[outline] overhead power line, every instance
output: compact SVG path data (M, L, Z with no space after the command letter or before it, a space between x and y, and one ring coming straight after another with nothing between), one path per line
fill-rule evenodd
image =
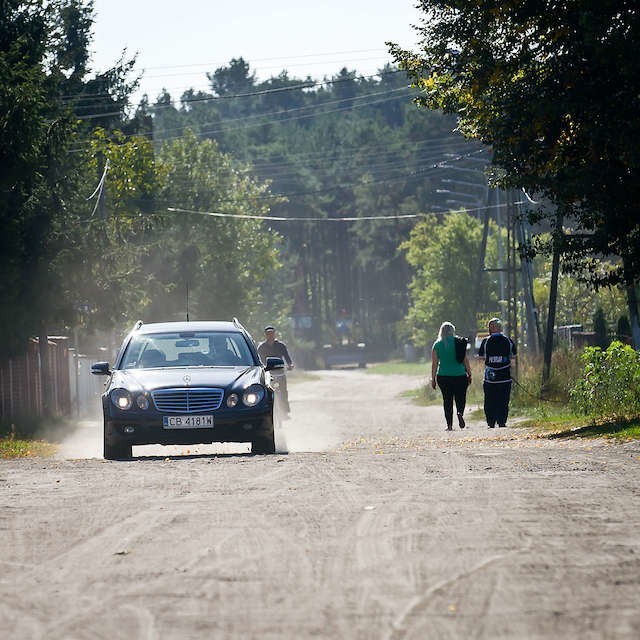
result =
M196 71L190 71L186 72L182 71L177 73L163 73L148 75L144 76L146 80L153 79L202 75L203 69ZM293 64L288 64L286 68L278 67L278 65L260 65L260 71L279 69L287 72L291 69L298 67L309 66L309 63L295 63ZM348 63L353 64L370 62L374 60L379 60L379 57L374 58L370 57L359 57L348 60ZM342 59L334 59L310 64L337 65L345 66L345 61ZM148 67L143 70L148 71Z
M448 162L462 161L473 157L481 153L485 153L487 149L478 149L465 154L460 154L453 158L450 157L443 161L433 163L420 169L402 174L397 176L372 179L365 182L343 182L332 187L291 193L270 193L263 196L255 197L252 200L262 202L279 199L285 199L316 195L324 195L347 188L372 186L378 184L385 184L400 183L423 178L427 175L441 170L443 165Z
M199 129L196 133L201 136L212 136L216 134L243 129L265 126L265 125L283 123L311 118L322 115L341 112L348 110L363 108L401 99L401 95L388 95L407 90L407 86L386 91L368 94L335 100L284 110L274 113L255 114L241 118L228 119L215 129ZM78 118L80 119L93 119L118 115L121 112L94 113ZM365 99L377 95L387 95L387 97L367 102L361 102ZM287 117L285 114L314 109L318 112L304 113ZM343 104L343 106L333 109L324 109L329 104ZM182 135L163 137L163 140L181 139ZM236 126L227 126L226 122L241 122ZM70 151L77 152L86 147L76 147ZM183 130L185 127L176 127L168 130ZM254 121L261 117L261 121ZM145 138L148 134L143 134Z
M286 222L297 221L348 221L375 220L394 219L415 218L423 214L398 214L383 216L323 217L292 217L261 215L238 214L219 212L199 211L195 210L183 209L175 207L168 207L166 211L177 213L185 213L205 215L209 216L245 219L265 220Z
M374 150L358 156L358 163L353 167L353 159L334 155L308 160L306 164L301 164L302 160L295 159L294 162L260 165L238 172L258 175L276 182L298 181L301 170L310 170L324 173L328 171L339 173L341 177L340 184L335 187L337 189L344 188L345 184L350 186L370 184L394 178L397 182L414 176L423 176L428 169L443 169L450 158L443 159L443 151L457 150L460 154L468 149L469 144L462 140L456 144L425 148L421 153L409 157L380 153L378 156ZM189 181L193 180L187 168L171 172L172 177ZM366 173L372 177L366 183L361 181L363 166L366 166ZM356 172L356 181L350 181L349 177ZM477 186L484 186L483 182L478 181ZM232 172L239 173L230 168Z
M439 212L434 211L422 213L408 214L396 214L373 216L329 216L325 217L317 216L306 217L296 216L278 216L243 214L194 210L175 207L167 207L167 213L180 213L202 215L221 218L256 220L279 222L356 222L361 221L384 220L412 219L428 217L430 215L444 215L455 212L451 209ZM469 208L463 205L458 209L463 209L468 213L483 211L507 206L507 202L479 207ZM517 201L512 204L516 205L526 204L526 201Z
M337 51L307 54L300 54L253 59L250 63L255 65L256 63L282 61L299 60L313 58L318 58L324 56L342 56L354 54L379 52L388 54L388 49L377 48L375 49L364 49L341 51ZM178 65L171 65L146 67L147 70L154 69L163 69L186 68L197 66L205 66L209 67L224 66L230 62L210 61L209 62Z
M288 115L306 111L321 110L328 106L337 105L343 105L349 108L359 108L402 97L403 96L390 95L408 91L409 87L399 87L392 89L373 92L356 96L326 101L284 109L269 113L259 113L233 118L226 118L218 130L234 130L233 126L229 128L227 123L244 122L266 118L274 116L271 120L263 120L258 123L260 125L284 122L301 119L301 117L309 117L308 113L288 118ZM378 96L387 96L387 98L375 100L361 104L349 104ZM340 108L321 111L321 113L333 113L345 109ZM200 134L208 134L213 130L200 129ZM162 129L163 132L181 129L185 127L177 127L172 129ZM201 127L207 127L214 123L204 123Z
M87 198L87 202L91 200L97 196L95 204L90 217L93 217L100 204L102 201L107 173L110 167L110 162L108 158L105 163L104 169L101 177L96 188L92 194Z
M388 70L365 76L361 75L352 77L339 77L329 80L319 80L302 81L297 84L245 92L238 94L233 94L220 96L214 95L197 96L192 98L179 98L180 104L188 104L198 102L216 101L237 99L254 97L290 91L297 91L348 82L370 80L377 77L384 77L406 72L399 69ZM93 104L100 104L104 101L97 98L111 98L112 94L108 92L99 92L95 93L84 93L72 95L61 96L64 103L78 107L88 108ZM157 105L150 105L153 109L169 107L173 105ZM196 90L192 87L187 87L182 90L182 94L191 89ZM260 84L267 84L268 80ZM270 80L278 80L277 77Z

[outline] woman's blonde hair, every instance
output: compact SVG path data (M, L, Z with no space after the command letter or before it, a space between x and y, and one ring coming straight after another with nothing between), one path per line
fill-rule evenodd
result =
M438 335L438 339L442 340L446 337L453 336L455 335L455 326L450 322L445 321L441 324Z

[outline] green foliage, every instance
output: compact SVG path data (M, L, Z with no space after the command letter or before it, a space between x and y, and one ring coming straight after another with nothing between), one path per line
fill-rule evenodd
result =
M4 420L0 421L0 459L5 459L29 457L48 457L56 454L58 447L52 442L60 442L60 436L63 431L63 424L60 420L48 418L46 421L38 417L22 416L8 421Z
M66 204L73 196L75 184L75 165L68 151L75 127L57 96L61 86L62 69L57 65L56 54L66 33L56 28L55 18L61 9L61 3L53 2L45 8L32 3L3 2L0 24L0 167L0 281L0 331L3 336L1 351L10 352L20 348L25 337L36 332L44 318L64 316L64 306L61 302L59 282L50 268L50 263L60 249L60 229L67 211Z
M391 360L386 362L378 363L367 366L365 373L379 375L395 375L418 376L423 376L426 378L430 376L430 364L425 362L408 362L400 360Z
M462 133L492 146L494 164L503 170L501 181L504 186L524 187L530 192L541 193L560 208L575 230L564 237L562 249L567 259L565 265L595 284L632 283L640 277L640 212L640 155L637 142L640 137L640 72L636 53L640 14L633 2L540 2L536 0L497 3L480 0L423 0L418 4L426 17L419 29L421 40L419 55L392 45L393 55L421 91L420 104L458 115ZM605 262L612 254L624 259L618 263ZM548 214L540 208L538 218Z
M353 70L342 69L328 82L317 84L308 79L296 79L284 71L264 82L257 82L247 63L240 58L208 75L215 93L225 99L214 99L212 94L187 92L181 96L181 107L174 106L170 96L164 93L152 107L155 139L171 141L191 129L198 139L214 139L221 151L244 163L244 172L270 184L270 192L256 202L269 202L271 215L298 220L270 223L282 238L280 288L287 292L295 314L312 317L312 329L303 336L317 345L330 341L337 315L346 313L371 343L397 347L394 326L406 315L410 272L398 247L407 237L415 220L392 216L448 208L445 195L437 191L445 171L434 163L473 149L458 133L452 133L456 121L439 113L419 114L411 103L412 91L408 89L405 75L389 65L376 77L362 78ZM336 223L306 222L304 218L330 219L344 216L363 220ZM477 182L479 194L486 183L483 173L475 171L464 179ZM191 208L180 202L174 201L174 207ZM387 220L371 220L375 216L386 216ZM176 182L189 178L176 175ZM287 194L286 200L273 195Z
M87 178L87 157L79 135L88 133L91 125L77 120L87 108L82 97L85 92L110 96L100 102L111 123L121 114L131 87L124 82L122 70L111 70L100 82L100 90L89 88L86 77L93 9L91 0L54 0L44 3L7 0L2 3L0 26L0 219L0 298L0 332L4 335L0 351L10 352L22 349L26 337L36 334L43 328L58 332L74 322L78 298L65 278L69 263L78 264L78 249L86 246L88 206L85 200L96 181L95 173ZM76 274L75 282L88 275L85 269ZM93 98L89 113L100 109ZM114 102L110 97L112 88L119 99Z
M0 437L0 459L10 459L30 457L51 457L57 453L57 446L44 441L36 440L26 440Z
M0 325L6 344L18 345L41 326L64 333L77 324L88 331L128 325L133 319L184 316L188 286L190 312L198 317L239 315L252 328L271 320L281 325L290 311L313 318L312 332L298 337L321 345L344 309L367 341L397 347L394 327L406 314L410 271L398 246L406 238L414 221L391 216L446 208L445 196L437 192L443 171L436 163L473 149L454 129L455 119L438 114L417 114L404 73L388 66L376 77L364 78L346 67L324 84L290 77L286 70L260 84L242 57L208 75L214 93L186 91L177 106L166 92L152 105L143 100L131 121L123 115L137 80L133 78L135 59L122 58L107 72L91 77L88 68L94 5L90 0L55 0L42 4L7 0L0 25L0 103L12 106L0 115L0 266L2 271ZM168 206L202 212L304 218L354 217L356 221L325 225L303 220L281 223L166 212ZM87 200L109 162L101 202ZM482 188L485 180L480 173L472 178ZM386 221L368 220L373 216L388 216Z
M586 330L591 328L593 319L596 309L600 308L604 311L606 322L613 325L625 309L627 304L626 294L623 289L617 286L602 287L595 291L592 286L571 275L560 273L558 281L558 293L556 313L556 326L576 324L581 324ZM551 275L551 262L546 256L538 255L533 262L537 276L534 281L534 297L536 301L541 326L545 326L548 315L548 305ZM632 334L629 328L628 336Z
M141 137L128 137L117 131L109 134L98 128L91 139L91 155L84 169L86 175L96 180L108 163L103 197L97 205L94 200L77 209L77 214L67 223L68 247L55 260L57 271L63 274L68 299L74 300L76 307L88 307L77 320L89 332L117 327L124 330L139 318L148 321L184 319L188 311L190 319L230 318L236 315L249 325L274 321L288 310L286 302L271 290L271 283L280 266L278 255L278 236L255 220L215 217L188 212L224 211L234 215L267 214L270 205L260 198L268 192L268 185L250 179L211 141L199 141L188 131L183 138L167 144L156 155L151 141ZM183 204L185 212L168 212L165 204Z
M102 197L96 192L94 199L86 202L86 196L78 201L66 217L64 226L61 230L65 241L63 250L57 254L52 263L55 273L60 276L64 298L72 307L74 316L69 321L89 331L104 330L130 323L139 317L156 285L153 276L145 268L144 259L155 247L155 230L161 228L161 220L145 214L162 184L163 170L155 160L152 142L144 138L128 138L118 131L109 135L103 129L96 129L89 142L90 155L84 158L82 173L86 184L96 184L108 165ZM82 314L77 313L80 308L86 309Z
M127 80L135 61L120 59L115 67L94 78L86 77L94 7L91 1L59 0L38 8L35 3L3 2L0 31L0 104L12 106L0 113L0 265L2 269L0 319L4 350L21 349L24 339L44 326L51 332L66 332L72 325L89 332L130 326L133 320L184 317L188 287L194 317L241 317L246 321L274 321L287 313L289 307L272 282L280 264L278 253L279 237L257 221L208 218L186 214L167 213L165 202L193 210L265 215L278 199L271 196L267 184L253 179L210 141L200 142L190 133L159 151L148 138L135 135L136 128L149 129L149 115L143 103L132 121L126 124L122 112L137 81ZM241 81L235 72L218 76L232 90ZM127 134L114 127L124 123ZM86 201L97 183L94 199Z
M511 403L512 413L526 418L516 426L534 427L554 438L579 437L608 437L626 439L640 437L639 414L640 409L639 394L632 388L637 385L633 378L640 370L640 362L633 349L614 342L605 352L598 347L591 347L582 352L565 349L559 349L553 352L552 375L542 394L541 375L542 364L539 358L518 358L516 382L512 390Z
M512 388L511 405L515 411L521 411L529 415L532 409L541 415L554 414L561 407L563 411L569 402L569 392L582 373L582 367L581 354L577 351L562 347L555 350L552 355L551 375L548 381L542 387L542 371L543 367L542 356L535 357L519 355L515 364L512 369L512 375L516 381Z
M249 74L249 65L241 56L240 58L231 60L228 67L220 67L212 74L207 74L214 92L219 96L224 96L243 93L251 90L255 82L255 74Z
M444 215L441 222L434 214L414 226L409 240L401 245L401 249L406 252L407 260L415 269L415 274L410 284L411 304L409 311L409 320L414 329L413 339L416 345L422 346L429 345L434 341L441 323L446 320L455 323L458 333L463 335L475 332L476 322L472 301L479 294L476 290L477 275L482 238L482 223L468 214L461 212ZM479 298L489 309L496 301L495 288L490 288L485 280ZM491 224L491 235L487 250L488 256L495 255L497 231L495 225Z
M180 203L180 211L163 216L163 231L156 234L157 244L144 262L147 271L156 275L163 288L154 296L144 314L148 318L185 318L188 291L190 318L239 318L249 326L259 326L287 314L291 304L270 287L281 266L278 253L279 237L259 220L241 218L250 215L266 216L270 208L268 184L249 178L243 167L234 163L230 156L220 152L216 143L210 140L199 141L188 130L182 138L164 145L158 157L166 175L160 195L164 203ZM224 212L225 216L203 215L196 212Z
M622 420L640 417L640 355L629 346L614 340L605 351L598 347L590 347L585 350L582 359L584 366L583 377L578 380L570 392L571 405L577 413L590 416L595 419L611 419Z

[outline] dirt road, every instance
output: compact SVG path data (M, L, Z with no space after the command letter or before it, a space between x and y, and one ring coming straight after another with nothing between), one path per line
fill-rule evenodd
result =
M397 395L401 390L418 386L415 379L372 376L360 371L332 371L290 386L293 416L279 440L280 454L256 457L230 448L134 448L134 462L106 462L101 459L99 424L83 422L55 460L0 461L0 638L20 639L353 638L361 639L490 638L640 638L640 445L541 440L515 429L489 431L480 422L446 435L440 408L417 407Z

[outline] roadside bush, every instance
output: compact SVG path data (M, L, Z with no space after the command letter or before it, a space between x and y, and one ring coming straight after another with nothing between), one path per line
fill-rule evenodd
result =
M587 347L582 356L583 374L570 391L571 406L576 413L590 416L595 419L606 419L622 420L640 417L640 356L633 348L618 341L613 341L605 351L598 347Z

